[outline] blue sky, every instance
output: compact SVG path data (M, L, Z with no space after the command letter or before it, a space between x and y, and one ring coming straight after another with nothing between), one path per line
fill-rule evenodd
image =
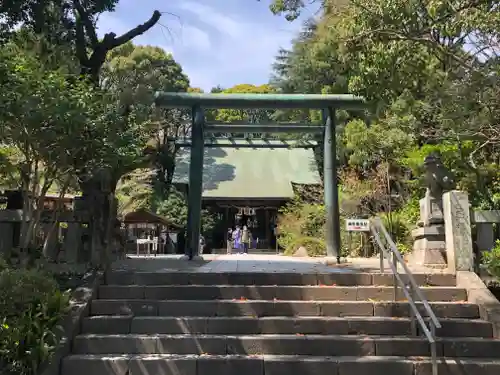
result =
M158 25L133 41L137 44L147 44L159 46L172 53L175 59L189 76L192 86L207 90L218 85L229 87L239 83L261 84L267 83L271 73L271 65L280 47L288 48L291 41L297 34L301 27L302 21L288 22L282 17L273 15L268 8L270 0L183 0L121 0L115 12L102 14L98 23L100 35L111 31L120 34L147 20L155 9L164 13ZM309 10L304 15L306 19L314 14Z

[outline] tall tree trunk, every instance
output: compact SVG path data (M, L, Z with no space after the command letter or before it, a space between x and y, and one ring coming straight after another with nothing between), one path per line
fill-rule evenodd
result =
M51 260L57 260L58 253L57 249L49 248L52 244L54 236L58 233L59 225L59 219L61 210L63 206L63 202L62 201L65 195L69 185L70 179L68 178L65 182L61 189L56 206L52 215L52 224L45 238L42 250L42 252L45 258Z

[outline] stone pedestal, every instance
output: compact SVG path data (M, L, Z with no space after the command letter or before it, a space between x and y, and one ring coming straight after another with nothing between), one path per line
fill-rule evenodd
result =
M472 271L474 266L471 230L470 208L469 206L468 195L465 191L455 191L446 192L443 196L443 210L445 223L446 250L448 262L448 267L450 272L463 271Z
M437 199L430 196L427 193L426 196L419 201L420 205L420 219L419 226L428 227L435 225L440 225L444 223L444 220L442 204L442 200Z
M412 264L429 267L446 268L447 264L445 232L445 225L435 225L418 228L412 231L412 236L414 240L413 252L408 258L409 262Z

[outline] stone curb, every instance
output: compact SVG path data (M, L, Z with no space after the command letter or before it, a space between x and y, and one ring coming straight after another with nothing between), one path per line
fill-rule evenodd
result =
M493 325L494 338L500 338L500 303L490 291L476 273L468 271L457 271L457 287L462 288L467 290L468 302L478 305L481 319L488 321Z
M60 375L62 359L71 353L72 340L81 332L81 325L83 318L89 316L90 310L90 302L97 296L98 290L104 279L104 272L94 270L83 276L83 284L73 291L70 300L70 311L59 321L60 332L58 336L60 341L51 359L41 364L37 373L40 375Z

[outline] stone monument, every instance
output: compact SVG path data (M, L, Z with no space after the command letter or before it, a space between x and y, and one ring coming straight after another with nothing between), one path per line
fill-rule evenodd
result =
M448 270L453 273L457 271L473 271L474 265L473 241L471 235L471 223L469 202L467 193L463 191L449 191L443 195L443 209L445 221L446 250L448 266Z
M446 241L445 232L445 222L443 212L443 194L454 189L456 185L454 178L449 170L443 165L439 154L433 153L425 158L424 162L426 193L424 198L420 200L420 219L417 224L418 228L412 231L412 236L414 240L413 252L409 258L409 261L414 264L435 267L447 267Z

